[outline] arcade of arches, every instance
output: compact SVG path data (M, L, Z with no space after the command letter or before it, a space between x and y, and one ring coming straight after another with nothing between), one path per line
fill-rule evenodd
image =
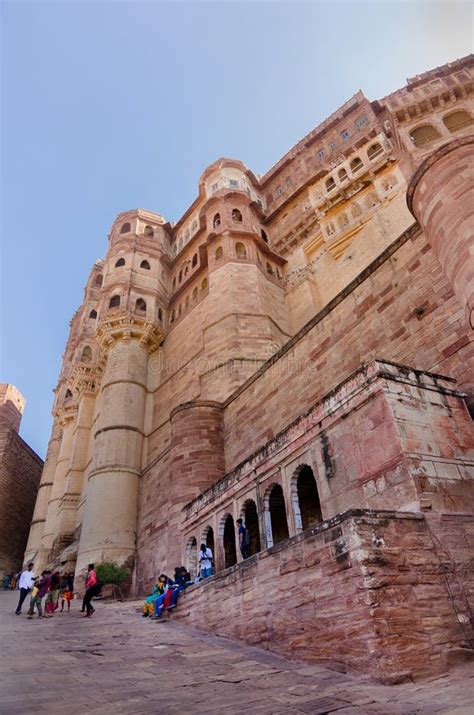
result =
M246 498L240 510L232 514L230 506L224 513L218 526L218 537L215 541L213 527L208 525L196 532L202 534L202 540L198 542L198 537L193 535L188 538L185 556L185 562L192 576L197 575L197 553L200 543L204 543L212 550L217 571L232 567L242 559L238 545L237 518L242 518L250 538L248 553L250 557L287 539L295 533L312 527L323 520L319 494L313 470L308 464L300 464L291 479L290 496L286 496L282 484L274 482L268 486L262 499Z

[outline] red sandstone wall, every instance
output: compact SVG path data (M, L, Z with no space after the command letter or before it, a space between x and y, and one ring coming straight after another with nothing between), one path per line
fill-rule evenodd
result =
M0 577L6 572L20 568L22 564L42 469L43 462L14 430L7 425L2 425L0 432Z
M463 630L458 617L466 618L466 608L452 603L446 585L444 574L454 572L454 563L434 542L422 516L389 512L353 512L325 522L317 529L309 530L214 577L187 592L173 616L197 628L240 639L289 656L320 663L342 670L368 674L384 682L393 682L434 673L444 669L449 651L472 633L468 626ZM454 540L459 547L473 523L465 524L452 515L450 523L456 522L458 533Z
M460 387L471 384L474 379L474 348L473 335L466 324L463 307L459 304L436 258L420 230L412 229L406 242L393 252L389 249L378 261L378 269L364 272L358 285L350 287L333 304L316 316L312 323L290 342L285 354L241 388L226 406L224 417L226 453L226 471L230 470L250 453L264 444L360 365L364 361L377 357L455 377Z

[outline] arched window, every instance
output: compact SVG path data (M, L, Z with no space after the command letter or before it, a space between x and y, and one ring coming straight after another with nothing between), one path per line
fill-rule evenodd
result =
M119 295L115 295L110 299L109 303L109 307L110 309L117 308L120 306L120 297Z
M339 228L343 229L348 226L349 222L349 220L347 215L344 211L338 218Z
M224 565L224 569L230 567L236 564L237 560L236 550L235 529L233 517L229 514L228 514L225 520L223 530Z
M292 481L292 498L296 524L297 528L304 530L323 520L319 496L313 471L309 465L302 465L298 469Z
M353 217L353 218L357 218L362 214L362 210L358 203L354 203L351 208L351 213Z
M143 260L140 264L140 268L147 270L150 270L151 268L150 264L147 260Z
M207 548L211 549L215 561L215 556L215 547L214 532L211 526L208 526L204 528L202 536L201 543L205 543Z
M215 254L215 260L218 261L222 259L223 257L223 250L221 246L220 246L216 249Z
M185 554L186 567L190 574L192 580L196 579L197 573L198 564L197 557L197 550L198 550L196 538L191 536L188 540L186 547Z
M141 314L145 314L146 312L146 308L147 308L145 300L142 298L138 298L136 302L135 307L136 312L140 313Z
M440 136L439 132L431 125L423 125L425 126L418 127L412 130L410 134L410 138L416 147L420 147L433 141L437 140Z
M240 210L236 208L232 209L232 221L238 223L242 223L242 214Z
M247 259L247 252L246 248L244 244L240 242L237 242L235 247L236 253L237 258L242 259Z
M338 172L338 177L341 182L349 181L348 180L348 176L346 170L343 168L341 168Z
M205 277L201 283L201 291L202 293L206 291L208 288L208 279L206 278Z
M443 122L448 130L451 132L455 132L467 127L473 123L473 119L471 117L467 112L462 110L459 110L454 112L443 117Z
M148 225L146 225L144 229L144 235L149 237L153 237L154 233L154 230L152 226Z
M197 265L198 259L197 254L194 254L192 258L192 267L195 267Z
M197 286L193 288L192 295L192 299L194 303L197 300L198 296L198 290Z
M98 318L97 317L97 313L95 309L91 310L89 314L89 318L94 319Z
M65 399L69 399L72 398L72 393L70 389L67 389L65 395Z
M263 240L267 243L268 243L268 237L266 232L262 229L261 232L261 236Z
M92 350L90 346L86 345L82 350L81 359L82 362L91 362L92 360Z
M175 320L175 310L172 310L170 320L170 321L172 324Z
M162 308L158 308L158 319L161 323L163 320L163 313Z
M383 149L380 143L379 144L378 142L373 144L369 147L367 151L367 155L369 160L373 160L374 159L383 153Z
M213 219L213 228L217 228L221 223L221 218L219 213L216 213Z
M121 267L123 267L125 264L125 260L124 258L120 258L116 261L115 266L116 268Z
M121 234L129 233L131 230L131 224L127 222L128 223L124 223L121 228L120 231Z
M328 193L332 191L332 190L336 188L336 184L333 178L331 177L327 179L325 183L326 189Z
M266 264L266 268L267 274L268 274L273 276L274 274L273 268L270 263L267 262Z
M186 266L184 270L184 275L187 276L189 272L189 265L186 265Z
M260 533L257 509L255 502L251 499L249 499L243 504L242 516L244 524L250 535L250 542L248 550L249 556L251 556L257 553L261 550Z
M354 173L358 171L364 166L362 161L359 157L355 157L350 163L350 169L352 173Z
M178 282L181 283L182 281L182 270L180 270L178 277Z
M94 287L101 287L103 283L103 277L100 273L99 275L97 275L94 281Z
M282 487L278 484L274 484L269 493L265 501L265 518L267 529L267 539L269 547L278 543L288 538L289 534L284 497Z
M366 205L368 209L372 208L379 204L380 202L377 193L373 191L368 194L368 195L366 199Z

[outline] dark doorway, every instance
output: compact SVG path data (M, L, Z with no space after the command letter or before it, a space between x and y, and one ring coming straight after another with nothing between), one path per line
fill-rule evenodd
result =
M225 523L223 536L224 554L224 568L227 568L236 564L237 560L236 550L235 527L233 517L229 514L226 519Z
M206 544L207 548L210 548L213 554L213 555L215 559L214 542L214 533L212 527L208 527L207 533L205 539Z
M301 469L297 479L297 492L303 530L308 528L322 521L322 515L320 502L316 483L312 469L308 465L304 465Z
M271 491L269 498L269 509L271 520L272 536L274 545L288 538L289 536L288 525L284 497L282 487L276 483Z
M250 535L250 542L248 552L250 557L251 556L261 551L260 536L258 516L256 504L253 500L247 500L244 505L244 510L243 517L245 526Z

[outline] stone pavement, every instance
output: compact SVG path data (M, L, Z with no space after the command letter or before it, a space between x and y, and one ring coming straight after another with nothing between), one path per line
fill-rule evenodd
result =
M417 713L442 713L446 715L473 715L474 708L474 674L468 666L460 666L447 676L422 682L392 686L373 685L359 678L338 673L325 668L287 660L274 654L220 637L205 635L173 621L156 623L143 619L136 611L138 603L97 603L96 615L85 620L79 612L79 602L73 602L71 613L56 614L52 619L28 620L25 615L15 617L16 593L0 591L0 639L2 650L0 662L0 714L5 715L45 712L72 715L91 712L101 715L128 713L200 713L272 715L336 713L340 715L409 715Z

